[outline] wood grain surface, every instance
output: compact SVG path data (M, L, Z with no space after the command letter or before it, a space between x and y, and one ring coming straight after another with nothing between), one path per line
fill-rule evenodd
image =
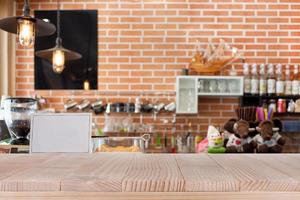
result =
M139 192L135 193L119 192L81 192L8 192L2 193L0 191L0 200L71 200L113 200L278 200L276 199L285 200L296 200L300 199L300 192L200 192L158 192Z
M0 155L0 190L6 194L8 192L63 192L172 192L258 192L300 192L300 155L294 154L262 155L243 155L233 154L229 155L203 154L152 154L130 153L107 153L85 154L42 154L20 155Z

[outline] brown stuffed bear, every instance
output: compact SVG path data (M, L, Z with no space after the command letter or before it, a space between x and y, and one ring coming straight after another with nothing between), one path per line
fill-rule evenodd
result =
M255 141L251 139L248 135L249 131L249 124L247 121L243 120L240 120L233 124L233 130L234 134L231 134L226 145L226 153L253 153L257 145Z
M278 133L278 128L274 128L274 124L272 121L267 120L263 121L262 121L257 128L257 130L261 133L253 138L257 143L257 153L278 153L282 152L283 147L285 143L285 139ZM278 123L277 120L276 123Z
M238 120L234 118L229 119L224 125L223 128L224 130L222 135L223 135L224 142L224 146L225 148L227 143L229 139L229 138L233 133L234 135L234 125Z

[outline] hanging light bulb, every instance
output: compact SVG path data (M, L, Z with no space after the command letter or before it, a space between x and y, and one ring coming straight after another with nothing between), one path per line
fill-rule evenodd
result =
M84 91L85 90L90 90L90 84L88 80L85 80L83 84Z
M26 47L32 47L34 42L35 36L35 24L29 19L22 18L18 20L17 33L17 37L20 45Z
M64 48L62 44L62 40L60 30L60 7L59 0L57 0L57 32L56 45L52 48L44 50L36 51L36 55L42 58L44 58L51 62L52 59L52 67L54 72L60 74L64 70L65 66L65 61L76 60L81 58L82 57L80 54Z
M54 25L48 22L43 21L43 20L31 17L30 14L29 0L24 0L23 13L23 15L21 16L5 17L7 18L0 19L0 29L12 33L17 34L17 37L20 45L24 47L32 47L35 39L35 36L46 36L54 34L56 29Z
M65 63L65 56L64 51L60 50L61 49L57 49L53 51L52 60L53 71L57 73L61 73L64 70L65 66L64 67Z

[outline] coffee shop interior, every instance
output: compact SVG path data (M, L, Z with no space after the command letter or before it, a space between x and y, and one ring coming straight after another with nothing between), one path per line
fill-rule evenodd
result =
M0 199L48 199L95 199L100 195L105 199L271 199L280 196L284 199L300 199L300 82L300 0L0 0L0 191Z

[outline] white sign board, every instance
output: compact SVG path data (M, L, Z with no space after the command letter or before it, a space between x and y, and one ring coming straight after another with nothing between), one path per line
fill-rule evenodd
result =
M92 123L92 117L91 113L54 113L48 114L42 113L44 114L34 114L31 120L30 143L30 153L48 153L73 152L90 152Z

